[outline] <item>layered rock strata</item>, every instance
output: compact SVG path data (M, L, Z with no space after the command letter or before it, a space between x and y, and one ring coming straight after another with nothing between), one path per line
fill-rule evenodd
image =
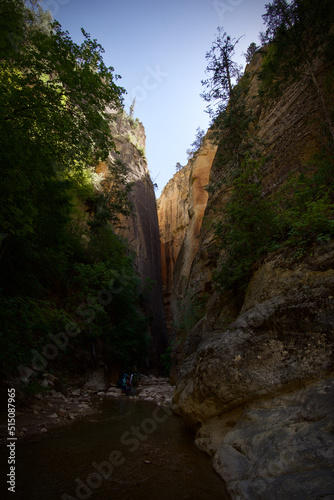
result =
M229 195L228 190L218 189L209 198L200 232L197 253L192 260L189 275L176 265L174 269L171 302L181 300L182 315L188 310L191 322L179 329L176 337L174 375L177 381L173 407L197 433L196 444L213 456L213 465L225 481L232 499L280 499L285 497L300 500L307 498L331 498L334 492L333 390L334 376L334 244L316 244L297 260L294 251L281 250L271 254L256 265L245 296L232 291L221 293L212 287L212 276L221 254L214 243L213 222L223 211ZM252 71L249 103L258 117L258 137L263 140L263 154L269 158L263 170L265 196L269 196L277 191L291 172L305 172L305 164L321 146L321 115L316 93L309 79L305 76L285 89L280 98L263 108L257 96L257 71L261 64L258 59L248 70ZM215 160L209 177L217 186L224 175L224 166ZM324 80L328 67L316 60L313 68L320 86L325 89ZM179 317L175 308L174 319Z

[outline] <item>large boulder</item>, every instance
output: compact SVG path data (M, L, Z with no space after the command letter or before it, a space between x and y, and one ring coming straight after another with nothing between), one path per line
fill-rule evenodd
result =
M183 416L188 425L198 430L196 443L214 457L214 466L225 480L233 498L282 498L290 487L294 493L289 498L302 499L307 488L319 492L317 485L322 481L326 491L333 493L333 415L334 405L333 388L334 356L334 244L317 246L303 259L297 261L285 250L269 256L255 273L249 287L240 316L226 330L218 322L214 328L204 331L196 350L191 352L182 363L174 397L174 410ZM301 481L301 488L296 487Z

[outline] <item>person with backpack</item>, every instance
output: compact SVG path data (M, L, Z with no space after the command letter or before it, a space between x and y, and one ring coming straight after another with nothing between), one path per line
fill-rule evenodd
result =
M131 376L127 376L126 381L126 392L125 390L126 396L129 396L131 392Z
M131 374L130 382L131 388L131 395L134 396L136 395L136 389L138 385L138 375L137 371L136 371Z
M122 376L121 383L122 392L125 394L127 393L127 381L128 375L124 372Z

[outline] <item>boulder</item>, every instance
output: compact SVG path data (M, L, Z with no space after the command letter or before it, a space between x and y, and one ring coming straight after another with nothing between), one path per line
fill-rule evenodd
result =
M297 500L318 498L334 491L333 422L334 399L333 386L334 358L334 243L313 248L313 253L296 262L286 251L277 252L266 259L255 273L249 285L240 317L225 329L219 322L202 336L195 351L186 357L181 366L172 408L182 416L188 425L197 430L196 444L211 455L216 469L226 482L233 499L271 499L292 498Z
M228 489L233 498L244 499L267 498L273 500L285 498L296 500L304 500L308 498L327 498L327 495L334 492L334 425L334 377L316 383L296 391L264 401L255 403L246 407L236 425L226 434L213 458L214 468L228 484Z
M89 389L97 392L101 391L105 391L107 387L106 386L104 374L103 370L96 370L89 378L89 380L85 383L84 388L85 390Z

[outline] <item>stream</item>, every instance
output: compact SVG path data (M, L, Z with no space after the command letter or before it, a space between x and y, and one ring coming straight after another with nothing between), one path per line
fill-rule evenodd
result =
M13 498L17 500L72 500L76 499L107 500L170 500L187 499L198 500L229 499L222 480L214 471L208 456L196 448L193 442L194 436L185 426L181 418L173 414L169 408L160 407L152 402L124 399L104 400L99 413L89 416L70 425L54 429L47 434L27 437L17 442L16 449L16 490L14 495L7 491L5 498ZM2 462L8 452L4 447L1 451Z

